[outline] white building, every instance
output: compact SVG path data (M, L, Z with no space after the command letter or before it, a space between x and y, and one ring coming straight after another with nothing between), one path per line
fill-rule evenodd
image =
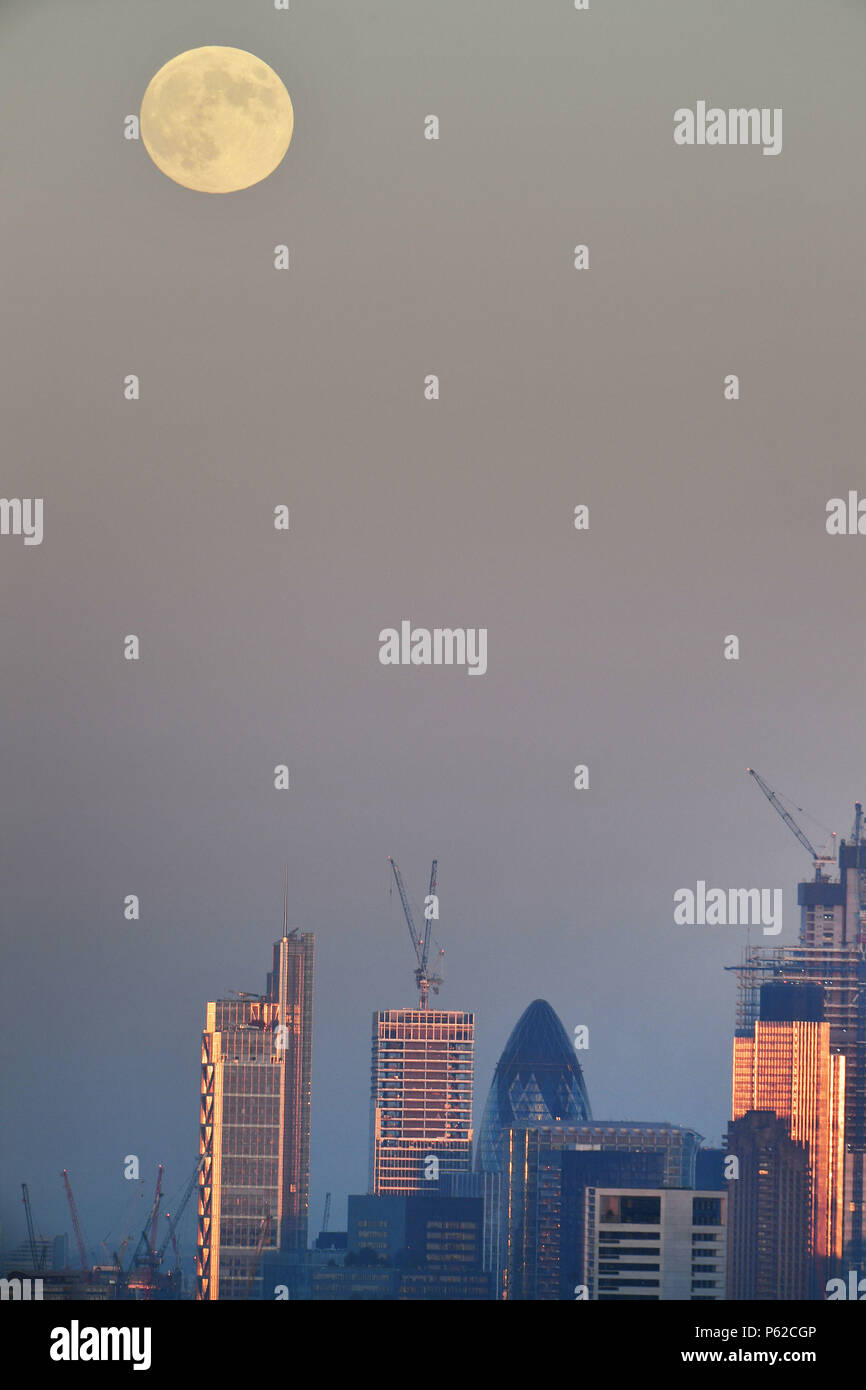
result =
M676 1188L654 1189L621 1189L589 1187L585 1195L586 1232L583 1281L590 1301L680 1300L693 1301L720 1301L726 1297L726 1192Z

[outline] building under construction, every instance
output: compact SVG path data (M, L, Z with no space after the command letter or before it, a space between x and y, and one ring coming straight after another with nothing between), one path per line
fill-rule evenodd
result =
M437 1190L439 1180L470 1172L473 1145L472 1114L474 1050L474 1013L431 1008L429 993L438 994L443 981L438 971L444 951L439 950L436 970L430 966L431 922L438 919L437 875L439 862L433 860L424 910L424 928L417 928L403 879L396 862L389 858L417 963L414 974L418 997L417 1007L378 1010L373 1014L372 1045L369 1194L380 1196L405 1196Z
M818 853L770 789L753 773L759 785L814 859L814 878L798 884L798 900L801 910L799 941L797 945L768 947L746 946L739 965L731 968L738 978L736 1036L753 1038L759 1014L761 986L772 982L819 985L823 993L824 1018L830 1027L830 1051L845 1057L845 1106L844 1205L842 1267L866 1272L866 1039L866 847L861 803L857 803L851 838L840 843L838 858Z

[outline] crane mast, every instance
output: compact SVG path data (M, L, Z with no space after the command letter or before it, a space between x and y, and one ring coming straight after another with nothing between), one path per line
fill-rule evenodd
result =
M152 1267L155 1254L155 1243L159 1209L162 1193L163 1165L159 1164L158 1171L156 1189L153 1203L143 1228L127 1274L131 1274L133 1270L141 1266L148 1265Z
M89 1274L89 1266L76 1206L68 1176L67 1170L63 1169L62 1174L79 1254L81 1269L85 1275Z
M166 1211L166 1217L169 1228L169 1233L163 1240L159 1248L155 1250L154 1261L157 1267L161 1264L170 1239L177 1252L176 1232L196 1184L204 1159L200 1158L183 1194L179 1207L174 1215Z
M37 1247L28 1186L26 1183L22 1183L23 1202L25 1209L28 1238L34 1269L42 1269L46 1253L44 1247L41 1252L37 1251Z
M162 1196L162 1187L164 1171L163 1165L158 1165L158 1173L155 1197L152 1213L150 1239L149 1245L151 1252L155 1250L158 1222L159 1208Z
M426 1010L429 1006L428 1002L430 988L438 994L442 979L438 974L431 974L428 970L428 963L431 929L430 924L431 918L425 912L425 926L423 938L419 935L415 925L402 876L394 859L388 856L397 886L403 911L418 963L414 973L416 985L419 991L419 1009ZM434 896L437 881L438 861L433 859L430 881L429 897Z

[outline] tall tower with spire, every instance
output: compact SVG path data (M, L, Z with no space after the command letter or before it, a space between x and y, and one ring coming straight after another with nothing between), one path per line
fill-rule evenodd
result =
M260 1253L265 1249L289 1251L306 1249L308 1226L314 936L289 927L285 888L283 934L275 944L265 994L239 993L207 1004L201 1058L200 1149L203 1160L199 1181L197 1248L197 1297L202 1300L246 1298L257 1277Z

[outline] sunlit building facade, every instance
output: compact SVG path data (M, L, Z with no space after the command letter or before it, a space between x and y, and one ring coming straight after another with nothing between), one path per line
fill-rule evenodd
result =
M830 1024L823 1020L823 992L817 984L768 983L760 989L760 1016L755 1022L753 1035L734 1038L732 1119L737 1120L751 1111L771 1112L789 1123L790 1140L807 1148L810 1177L810 1247L814 1278L820 1288L842 1255L844 1208L845 1121L845 1056L830 1050Z
M415 1008L378 1011L373 1015L370 1148L370 1193L377 1195L404 1195L430 1190L442 1176L471 1170L472 1140L472 1109L474 1053L474 1015L467 1012Z
M866 1275L866 842L861 805L855 806L855 823L851 839L840 844L838 855L838 879L829 878L819 866L814 879L797 885L801 916L798 944L772 947L745 946L740 964L734 968L738 983L736 1033L751 1036L758 1016L761 986L769 982L819 985L824 997L824 1019L829 1025L831 1050L845 1058L845 1178L843 1246L843 1266Z
M239 995L208 1003L202 1040L200 1146L203 1163L199 1179L197 1245L197 1297L202 1300L235 1299L256 1295L262 1252L306 1250L308 1217L314 936L286 930L273 949L273 962L264 995Z

